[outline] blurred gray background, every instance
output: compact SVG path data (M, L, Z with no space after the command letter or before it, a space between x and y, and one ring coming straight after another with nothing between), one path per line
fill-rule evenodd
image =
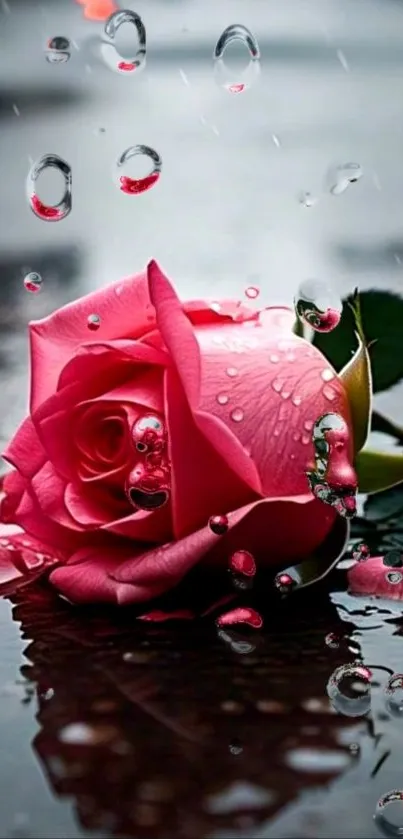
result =
M298 283L309 275L331 281L342 294L356 286L401 289L403 272L403 172L402 161L403 137L403 4L397 0L143 0L125 3L142 16L147 32L147 66L142 74L115 75L96 55L104 24L84 20L83 7L72 0L2 0L0 7L0 301L2 413L0 427L2 442L9 437L26 408L26 323L81 294L137 271L154 255L185 296L242 292L250 280L262 287L261 300L291 302ZM261 78L244 94L232 95L214 83L212 52L218 37L227 25L242 22L257 36L261 52ZM32 161L51 151L69 161L73 172L73 209L69 217L56 224L37 220L26 201L25 180ZM129 146L139 143L150 145L163 157L161 181L146 194L126 197L112 180L117 157ZM365 176L341 196L330 196L325 181L329 167L349 161L361 163ZM72 41L71 60L56 66L45 61L45 42L57 34ZM61 194L58 174L42 175L39 192L42 199L56 202ZM44 288L36 297L25 292L22 279L27 269L40 271ZM397 417L397 395L378 396L378 406ZM146 161L136 157L129 175L145 175ZM299 204L299 195L306 190L317 200L311 208ZM131 42L131 26L125 26L124 49Z

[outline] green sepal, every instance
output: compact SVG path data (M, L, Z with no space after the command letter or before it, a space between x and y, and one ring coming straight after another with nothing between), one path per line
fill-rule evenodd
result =
M354 450L355 454L363 448L367 440L370 429L372 408L372 378L370 357L362 323L358 290L356 290L350 307L353 313L355 322L358 347L354 355L344 368L340 371L338 375L343 384L348 396L350 406L353 430Z

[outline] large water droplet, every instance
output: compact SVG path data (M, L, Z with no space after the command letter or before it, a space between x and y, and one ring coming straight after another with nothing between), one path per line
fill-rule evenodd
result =
M386 707L389 713L394 717L398 717L403 719L403 674L398 673L391 676L384 691L385 697Z
M227 404L229 400L229 396L228 395L224 393L219 393L216 398L218 403L222 406Z
M109 68L121 74L127 75L144 68L146 57L146 31L141 17L133 11L126 9L116 11L116 12L110 16L105 25L105 36L110 39L110 42L103 41L100 47L102 57ZM122 26L129 23L135 28L134 47L130 46L130 55L125 57L118 51L117 39L118 33Z
M234 408L231 412L230 416L231 420L237 423L241 422L244 418L244 411L240 408Z
M294 299L295 312L302 322L306 324L316 331L321 332L330 332L337 326L340 321L342 309L342 304L340 299L333 291L330 286L321 281L313 279L309 279L302 282Z
M24 279L24 286L26 290L32 293L38 293L41 289L43 281L41 275L36 272L29 272Z
M57 36L48 40L45 55L46 59L49 63L56 64L66 63L69 59L71 55L71 48L69 39L62 36Z
M31 208L35 215L42 220L51 221L59 221L63 219L70 213L72 206L72 176L71 167L61 158L56 155L50 154L46 154L32 165L27 177L26 186L28 200ZM62 174L64 182L64 193L58 204L54 205L48 205L42 202L37 193L37 182L40 175L44 170L50 168L54 168Z
M161 418L152 414L146 414L138 419L134 424L132 428L132 436L133 442L137 451L142 454L149 453L156 453L161 455L165 447L166 437L166 432L165 425Z
M159 154L153 148L143 145L136 145L128 148L122 153L117 162L117 184L120 190L128 195L140 194L148 190L158 182L162 167L162 160ZM146 176L138 178L130 177L128 173L128 164L131 159L140 155L149 158L152 164L149 172Z
M274 580L274 584L279 593L283 595L289 595L295 588L297 584L295 580L291 575L287 573L282 572L277 574Z
M259 66L260 53L258 43L254 35L244 26L237 23L226 28L221 35L218 40L213 53L214 65L214 77L217 84L223 87L230 93L237 94L244 92L258 77L260 73L260 64ZM234 78L234 72L224 62L223 57L228 45L235 41L240 42L246 46L250 57L249 65Z
M346 163L335 168L330 171L329 176L330 193L335 196L339 195L346 191L350 185L357 182L363 176L363 171L359 163Z
M327 693L334 708L341 714L351 717L361 716L367 714L370 709L371 701L370 685L372 677L371 671L362 664L353 663L343 665L339 667L334 671L327 684Z

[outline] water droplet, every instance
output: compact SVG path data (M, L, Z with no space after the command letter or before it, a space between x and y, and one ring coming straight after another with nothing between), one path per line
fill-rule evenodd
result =
M125 489L126 495L130 502L136 510L152 511L160 508L166 504L170 498L171 482L170 464L166 458L162 455L158 453L157 463L147 463L148 458L153 457L153 455L146 455L146 462L138 462L132 470L127 478L125 485Z
M387 837L398 837L403 835L403 811L401 807L397 808L392 807L392 811L399 810L399 817L396 812L393 812L393 817L389 820L385 812L389 805L398 802L403 803L403 791L395 789L384 794L377 803L374 816L374 820L381 834Z
M217 84L223 87L230 93L237 94L244 92L258 77L260 73L260 64L259 66L260 53L258 43L254 35L243 25L235 24L227 27L221 35L218 40L213 53L214 65L214 77ZM246 45L250 58L248 66L241 73L241 78L234 79L233 72L230 68L226 66L223 59L224 53L230 43L238 41Z
M332 632L327 634L325 638L325 645L332 649L338 649L340 645L340 640L339 636L335 633Z
M237 376L238 374L238 369L235 367L231 366L226 369L226 373L229 377L233 378Z
M160 417L150 414L146 414L138 419L134 424L132 428L132 439L136 449L140 454L150 453L157 454L162 457L162 454L165 447L166 439L166 432L165 425ZM150 463L150 459L146 462Z
M336 669L331 676L327 684L327 693L334 708L340 713L350 717L361 716L367 714L370 709L371 701L370 685L372 677L371 671L363 665L359 663L351 663L340 666Z
M301 441L303 445L308 445L310 442L310 437L307 435L303 434L301 438Z
M245 290L245 296L250 299L255 299L259 296L260 292L260 289L256 286L248 286Z
M71 46L68 38L61 36L57 36L49 39L45 54L46 59L49 63L56 64L66 63L70 59L71 53Z
M394 717L398 717L403 718L403 674L394 674L389 679L384 692L387 711Z
M397 549L393 549L386 554L383 559L383 565L393 568L399 568L403 567L403 556L401 551Z
M292 398L292 402L295 407L297 407L301 405L302 400L301 396L297 395Z
M352 557L355 561L360 562L366 561L370 556L370 551L369 547L365 543L361 542L355 548L352 554Z
M280 435L281 428L280 426L276 426L274 430L274 436L277 437Z
M230 558L229 565L231 571L238 574L244 575L248 577L253 577L256 573L256 566L254 558L252 554L245 550L239 550L234 552Z
M329 174L330 193L336 196L345 192L350 185L358 181L362 177L363 173L361 166L357 163L346 163L331 170Z
M351 468L348 475L344 477L344 483L340 486L340 480L337 476L337 468L334 484L325 479L322 474L315 472L307 472L308 482L311 490L315 497L334 508L338 514L345 518L351 518L355 516L357 511L356 501L357 487L357 480L355 474Z
M292 438L294 442L298 442L299 441L301 436L299 432L295 432L292 437Z
M276 393L280 393L282 389L284 382L283 380L278 379L274 379L272 383L272 387L273 389Z
M386 581L393 585L397 585L401 583L403 580L403 575L399 572L395 571L397 572L389 572L385 574Z
M41 289L43 281L41 275L36 272L29 272L24 279L24 286L27 291L34 293L38 293Z
M276 575L274 580L274 584L277 590L283 595L289 595L295 588L297 584L295 580L287 573L280 573Z
M238 755L242 754L243 750L243 746L241 745L240 741L234 740L229 746L229 750L232 755L238 756Z
M137 71L137 73L144 68L146 59L146 29L140 16L131 10L123 9L125 10L119 10L110 16L105 25L105 36L110 39L110 42L103 41L100 46L101 55L109 68L118 73L127 75ZM128 23L133 24L135 31L135 46L129 58L124 58L118 51L115 41L118 32L122 25Z
M322 371L321 376L322 380L326 382L328 382L332 380L335 376L335 374L330 368L326 368L326 369Z
M240 408L236 408L234 409L233 409L230 415L231 420L232 420L237 423L242 421L244 417L244 413L242 409Z
M317 202L319 200L315 197L309 192L302 192L299 196L299 203L303 206L307 208L313 207Z
M228 395L224 393L219 393L216 398L218 403L221 405L225 405L228 403L229 399Z
M271 354L269 357L270 361L273 363L278 363L279 361L279 356L275 354Z
M310 431L313 429L314 423L312 420L306 420L304 423L304 429L308 431Z
M289 398L291 394L290 393L289 391L283 390L281 392L281 397L285 400Z
M220 536L225 534L228 530L229 524L228 517L225 515L212 515L209 520L209 526L211 531L215 534Z
M101 324L101 319L99 315L93 313L88 316L87 321L87 326L91 331L95 331L98 330Z
M294 299L295 312L302 322L306 324L316 331L321 332L330 332L337 326L340 321L342 309L342 304L340 299L332 290L329 285L321 281L313 279L308 279L300 284L297 294Z
M290 352L289 351L286 355L286 361L290 362L294 362L295 361L295 357L294 353Z
M71 167L66 162L56 155L50 154L46 154L35 163L31 167L27 177L26 187L29 204L35 215L42 220L51 221L59 221L63 219L70 213L72 206L72 176ZM65 189L64 193L59 203L55 205L47 205L42 202L38 196L36 191L38 178L43 171L49 168L55 168L63 175Z
M337 395L336 391L331 386L327 385L323 388L323 394L328 401L334 401Z
M128 195L140 194L148 190L158 182L161 173L162 165L162 160L159 154L153 149L144 145L136 145L128 148L122 153L117 162L117 185L121 191ZM128 166L128 161L139 155L143 155L151 159L152 165L149 174L141 178L134 178L130 177L126 174L122 174Z

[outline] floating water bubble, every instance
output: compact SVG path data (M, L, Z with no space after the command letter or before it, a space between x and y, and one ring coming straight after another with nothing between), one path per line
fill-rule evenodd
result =
M41 290L42 286L43 280L40 274L36 272L29 272L24 278L24 286L26 290L32 293L37 293Z
M370 685L372 677L371 671L366 667L359 663L353 663L340 666L332 674L327 684L327 693L334 708L340 713L350 717L361 716L367 714L370 709L371 701Z
M399 717L403 719L403 674L398 673L391 676L384 691L386 706L387 709L390 714L395 717Z
M229 523L228 517L225 515L214 515L210 517L208 524L210 529L214 534L219 536L223 535L228 531Z
M403 803L403 790L391 790L382 796L377 803L374 816L374 820L378 828L385 837L398 837L403 836L403 809L399 806L399 824L397 824L395 820L389 820L385 812L388 807L396 802Z
M72 206L72 174L71 167L63 159L56 155L52 154L46 154L33 164L28 174L26 185L27 195L30 206L35 215L42 220L51 221L59 221L63 219L70 213ZM63 176L65 189L61 201L55 205L46 205L39 198L36 191L38 178L43 171L49 168L56 168Z
M403 580L403 574L397 571L392 572L391 570L391 572L387 572L385 576L387 582L393 585L397 585L401 583Z
M314 279L309 279L301 282L294 300L294 304L296 313L300 320L318 332L324 333L332 331L339 324L342 311L342 302L329 285L324 282Z
M366 561L370 556L370 551L369 547L365 543L361 542L355 548L352 554L352 557L355 561L360 562Z
M292 576L287 573L280 573L276 575L274 580L274 584L277 590L283 595L288 595L296 588L297 584L296 580Z
M254 557L249 551L243 550L236 550L230 558L229 563L230 570L234 573L244 575L248 577L253 577L256 573L256 565Z
M61 36L57 36L48 40L45 55L46 59L49 63L56 64L66 63L71 58L71 46L68 38Z
M244 26L237 23L226 28L219 38L216 45L213 53L214 63L214 77L217 84L223 87L230 93L237 94L244 92L258 77L260 73L260 64L259 66L260 52L258 43L254 35ZM228 45L234 41L238 41L244 44L247 48L250 58L248 66L243 70L238 78L234 79L234 73L224 62L223 57Z
M99 328L101 324L101 319L99 315L94 313L93 313L88 316L87 321L87 326L89 330L93 331L97 331Z
M121 191L128 195L139 194L148 190L155 185L160 176L162 167L162 160L158 153L150 147L143 145L138 145L130 147L123 152L117 162L117 167L118 185ZM130 159L139 155L143 155L149 158L153 163L150 173L144 177L135 179L123 174L121 174Z
M136 448L139 453L154 453L161 454L165 447L166 437L166 430L163 421L157 416L151 414L140 417L132 427L132 438Z
M362 177L363 171L359 163L347 163L331 169L328 176L330 192L333 195L339 195L346 191L350 184L355 183Z
M136 31L136 45L129 58L124 58L119 52L115 43L110 43L102 42L100 49L103 58L108 67L118 73L127 75L137 70L144 69L146 58L146 29L140 16L131 10L123 9L125 10L119 10L110 16L105 25L104 33L113 42L115 41L119 30L123 24L129 23L133 25Z
M255 299L259 296L260 292L260 289L256 286L247 286L245 290L245 296L249 299Z
M393 549L387 553L383 558L383 565L387 567L395 568L399 568L403 567L403 556L401 551L397 549Z

